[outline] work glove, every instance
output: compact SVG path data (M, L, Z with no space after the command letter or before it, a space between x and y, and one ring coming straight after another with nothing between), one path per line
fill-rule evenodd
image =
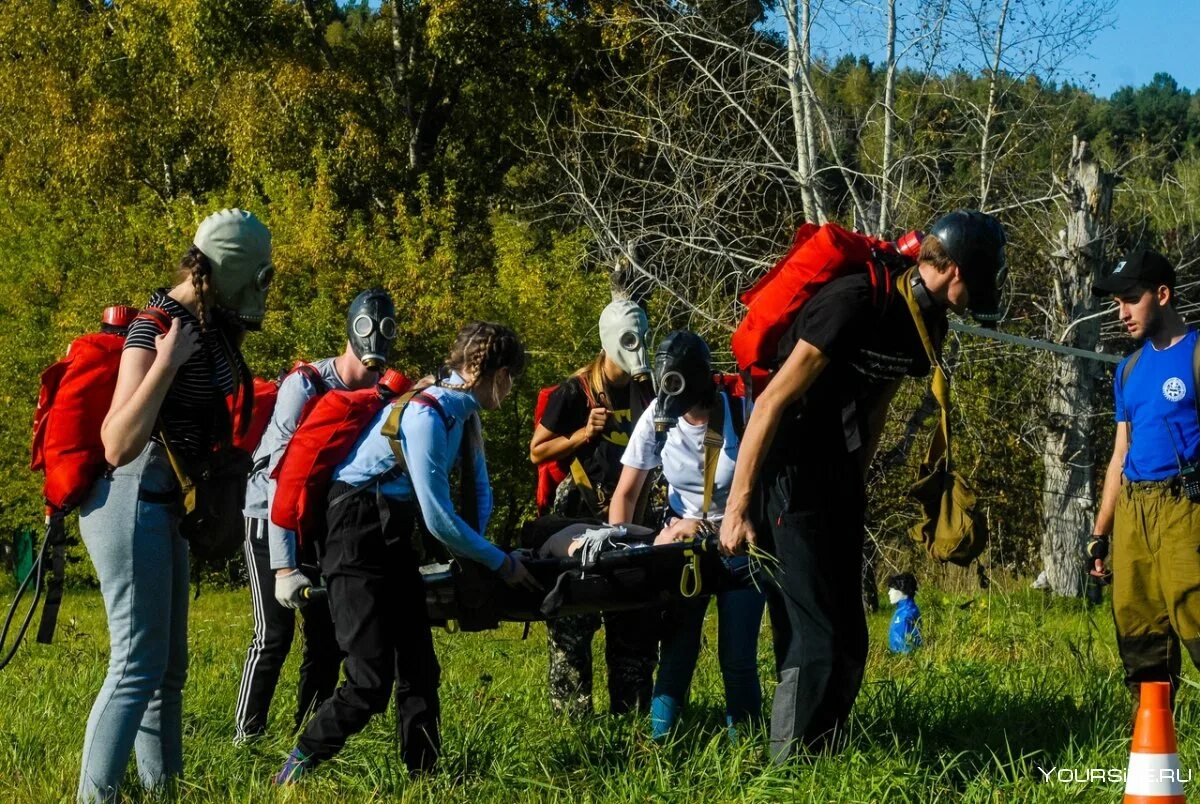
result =
M306 602L302 596L305 589L312 586L310 580L298 569L293 569L291 573L275 577L275 598L281 606L291 609L298 609Z
M1093 605L1099 605L1103 600L1102 586L1111 583L1111 573L1104 561L1109 555L1109 541L1107 536L1099 534L1093 534L1085 549L1086 556L1084 569L1085 575L1085 598Z

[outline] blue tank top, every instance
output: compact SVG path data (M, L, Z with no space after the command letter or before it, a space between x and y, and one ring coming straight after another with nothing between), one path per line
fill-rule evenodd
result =
M1132 440L1124 462L1123 472L1130 481L1162 480L1178 475L1180 461L1185 465L1195 460L1200 452L1200 422L1198 418L1193 361L1198 332L1190 329L1186 336L1172 346L1160 351L1147 341L1143 347L1141 356L1133 367L1125 384L1121 381L1125 368L1132 355L1118 365L1114 385L1116 422L1130 422Z

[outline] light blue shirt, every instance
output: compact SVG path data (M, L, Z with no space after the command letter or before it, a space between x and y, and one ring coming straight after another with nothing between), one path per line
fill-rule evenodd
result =
M381 485L381 494L395 500L417 502L428 530L456 555L475 561L495 571L504 563L506 554L483 537L493 508L493 499L481 437L472 455L474 465L472 469L480 528L478 532L458 515L451 500L449 474L458 460L466 426L478 427L479 404L472 393L434 386L425 390L441 404L445 420L431 407L417 403L409 404L401 418L400 439L407 470ZM396 466L396 460L388 438L380 432L392 408L391 404L384 407L365 429L347 458L334 472L333 481L358 486L370 483ZM459 375L452 373L448 381L451 385L463 383Z

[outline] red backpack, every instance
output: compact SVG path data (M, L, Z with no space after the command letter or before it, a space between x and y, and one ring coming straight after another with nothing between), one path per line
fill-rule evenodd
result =
M107 465L100 431L103 420L111 404L127 330L135 319L151 320L164 334L171 327L171 315L157 307L139 311L133 307L115 306L104 309L102 332L85 334L72 342L65 356L41 373L39 396L33 426L31 470L44 472L43 495L49 507L58 512L66 512L80 504Z
M261 441L263 435L271 420L277 400L279 389L286 377L296 371L302 372L317 389L317 397L323 395L328 389L318 369L310 363L297 361L289 371L283 372L276 380L267 380L260 378L254 378L252 412L248 423L243 433L241 407L237 402L240 397L228 396L227 401L233 421L233 446L253 455Z
M854 273L867 272L870 277L875 305L882 310L894 291L891 268L907 258L916 257L911 242L919 243L919 237L905 236L903 253L895 244L845 230L836 224L828 223L822 226L806 223L797 231L791 248L771 270L740 298L748 309L732 337L732 352L754 398L761 394L778 365L778 349L781 338L802 306L831 280Z
M374 388L331 391L310 401L302 413L301 422L272 474L277 483L270 516L275 525L296 532L298 544L318 538L324 533L326 501L334 470L347 457L368 423L391 399L404 393L412 386L412 381L399 371L389 369Z

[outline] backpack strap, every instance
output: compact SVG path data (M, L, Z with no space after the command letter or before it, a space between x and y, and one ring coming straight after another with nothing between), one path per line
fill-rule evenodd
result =
M1198 418L1200 418L1200 335L1198 335L1193 353L1193 392L1197 410Z
M573 457L569 465L569 472L585 504L591 512L598 514L604 510L604 500L589 476L585 467L578 457ZM575 376L584 394L589 410L595 407L603 407L608 409L608 395L602 390L599 400L591 384L591 378L581 373Z
M400 425L404 411L411 402L434 410L439 417L448 432L453 428L454 421L453 417L449 417L439 401L432 395L423 390L414 390L406 393L392 403L392 409L389 413L381 429L381 435L387 437L394 456L401 472L405 471L405 461L400 441Z
M173 317L165 309L154 306L147 306L140 311L134 318L134 320L146 320L151 322L160 330L162 334L165 334L171 329Z
M292 370L299 373L311 383L316 388L317 396L322 395L329 390L328 385L317 368L312 363L300 363Z
M724 448L725 394L722 392L716 396L717 402L710 411L703 442L704 459L703 499L701 509L702 518L707 520L712 504L716 471L720 456Z
M1143 344L1131 355L1125 363L1118 381L1123 404L1125 397L1124 393L1127 386L1127 383L1133 369L1142 356L1146 346ZM1125 404L1125 409L1122 413L1126 418L1129 424L1128 441L1128 445L1132 445L1133 435L1132 421L1128 421L1128 406ZM1194 355L1194 377L1196 373L1195 368L1197 358ZM1198 341L1198 347L1200 347L1200 341Z
M947 471L951 470L951 460L949 418L950 406L949 381L934 346L909 280L916 267L898 277L896 288L905 300L932 369L931 391L941 409L940 423L931 441L924 465L931 467L944 458Z

